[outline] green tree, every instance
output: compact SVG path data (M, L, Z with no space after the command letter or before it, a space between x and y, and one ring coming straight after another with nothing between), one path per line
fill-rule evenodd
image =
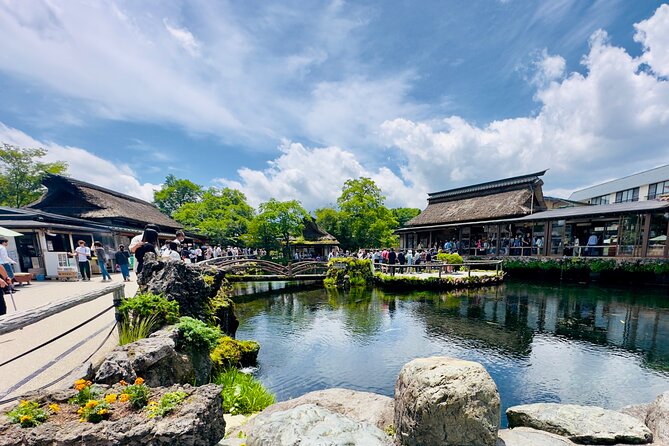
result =
M43 148L22 148L4 143L0 149L0 204L15 207L22 207L38 199L43 191L42 180L48 174L63 174L67 169L67 163L60 161L49 163L38 161L48 153Z
M340 226L350 231L350 239L345 244L340 240L345 249L369 248L373 247L392 246L397 243L397 237L393 233L393 229L398 228L398 223L390 210L384 205L385 199L379 187L369 178L362 177L358 179L350 179L346 181L342 189L342 194L337 200L341 215Z
M179 179L171 174L166 177L165 181L160 190L154 192L154 204L164 213L171 216L182 206L188 203L193 203L197 202L202 198L203 192L203 188L187 179Z
M401 227L405 225L407 221L408 221L420 214L421 210L417 208L395 208L390 210L398 223L398 226Z
M273 239L272 245L280 241L283 251L283 255L284 259L289 259L290 255L290 237L300 237L304 228L303 220L310 217L306 211L297 200L285 201L282 202L275 199L272 199L259 205L259 212L250 227L249 237L255 245L259 245Z
M201 233L209 238L213 243L225 245L243 245L243 236L248 230L249 225L254 216L254 210L246 201L245 194L235 189L226 188L222 189L210 188L203 192L199 201L182 204L173 214L173 218L184 225L188 229Z

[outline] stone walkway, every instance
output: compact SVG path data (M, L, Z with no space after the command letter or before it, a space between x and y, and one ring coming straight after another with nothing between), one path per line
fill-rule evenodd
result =
M52 343L9 364L0 367L0 401L16 396L37 388L84 364L85 359L101 344L110 331L114 320L113 308L90 323ZM95 300L60 313L17 331L0 336L0 364L64 332L112 305L112 293ZM67 298L106 286L109 282L101 282L100 276L96 276L89 282L34 281L29 285L18 286L19 291L13 295L18 311L23 311ZM97 354L93 356L92 361L98 360L117 345L118 337L115 330ZM125 282L125 296L133 296L137 289L137 282ZM79 342L99 331L100 332L68 354L67 352ZM9 313L15 312L10 296L6 294L5 299ZM122 281L120 274L112 274L112 281L117 283ZM38 373L35 372L48 365L46 369Z

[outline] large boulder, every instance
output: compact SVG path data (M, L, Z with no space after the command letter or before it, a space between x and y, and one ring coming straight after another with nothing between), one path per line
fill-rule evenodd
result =
M354 445L377 446L391 446L393 443L391 438L378 428L370 424L356 421L313 404L304 404L288 410L269 413L262 413L255 418L255 428L247 435L246 446L281 446L310 445L345 446Z
M564 437L546 432L529 428L519 427L512 429L504 429L499 431L499 437L497 442L497 446L574 446L575 444Z
M669 446L669 390L660 395L649 407L645 422L647 426L651 429L654 435L654 441L661 444L665 444Z
M445 445L472 446L495 446L500 420L500 398L495 383L482 365L478 363L445 357L432 357L413 360L403 367L397 380L395 388L395 412L394 419L399 444L414 446L424 445L437 446Z
M162 294L166 299L178 301L181 315L205 321L212 316L216 318L224 332L233 337L238 326L238 322L234 314L234 305L230 299L226 297L227 292L224 272L215 268L180 262L157 260L153 254L146 254L143 270L138 276L139 292L151 292L155 294Z
M106 356L95 374L94 381L98 383L109 384L115 384L121 380L132 381L138 377L144 378L147 384L152 387L169 386L178 383L192 383L201 372L197 373L189 356L176 350L176 341L178 337L178 330L172 326L158 331L146 338L116 348Z
M338 388L334 388L311 392L297 398L277 403L268 407L261 412L263 416L279 412L289 410L305 404L312 404L349 418L354 421L373 425L384 431L393 424L394 400L388 397L372 393ZM257 417L243 424L237 431L232 433L230 437L237 437L241 433L248 435L255 429Z
M633 417L622 413L591 406L567 405L552 403L539 403L511 407L506 411L510 428L522 426L550 432L567 437L575 443L584 444L646 444L651 442L653 438L652 433L644 423Z
M211 384L199 387L184 386L177 388L186 392L189 396L173 414L166 417L148 418L146 411L130 411L123 417L115 421L106 421L96 424L76 420L60 422L50 421L33 428L25 428L0 422L0 446L17 446L21 445L42 446L62 446L71 445L102 446L151 445L155 446L172 445L205 446L214 445L224 436L225 424L222 408L221 386ZM55 401L48 395L44 395L45 401ZM165 390L174 391L177 387ZM54 420L59 415L53 415Z

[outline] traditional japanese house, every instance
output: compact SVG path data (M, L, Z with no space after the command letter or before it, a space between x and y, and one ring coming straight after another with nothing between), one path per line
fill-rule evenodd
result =
M291 257L296 255L302 258L315 258L327 259L329 253L334 249L339 246L339 242L335 237L328 233L318 226L313 218L304 218L303 223L304 227L302 237L295 238L291 238L290 244L291 248Z

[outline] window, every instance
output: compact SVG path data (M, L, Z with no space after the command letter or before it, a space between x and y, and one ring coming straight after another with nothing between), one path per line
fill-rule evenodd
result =
M589 199L589 203L595 205L609 204L609 194L597 197L596 197Z
M639 201L639 187L634 188L622 191L616 193L616 203L630 202Z
M651 184L649 185L648 198L649 200L665 194L669 194L669 180L665 180L667 181Z

